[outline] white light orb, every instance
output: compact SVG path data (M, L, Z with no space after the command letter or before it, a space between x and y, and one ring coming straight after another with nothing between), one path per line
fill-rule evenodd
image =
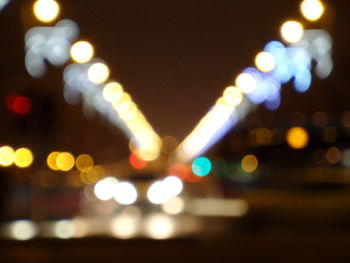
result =
M10 236L15 239L20 240L28 240L33 238L37 235L38 231L36 226L32 221L28 220L20 220L13 222L10 226Z
M258 69L263 72L268 72L272 71L275 67L276 63L274 58L273 55L267 52L259 52L255 58L255 64Z
M134 203L137 199L138 196L137 191L133 184L132 184L128 182L120 182L116 187L115 192L113 196L115 200L119 203L123 205L130 205Z
M302 37L304 32L303 26L300 22L294 21L286 21L281 27L281 28L280 32L282 37L286 42L291 43L295 43L299 41Z
M70 52L71 58L77 63L86 63L90 61L94 54L94 49L92 45L89 42L85 41L78 41L72 45Z
M302 14L307 20L312 21L316 21L320 19L323 14L325 10L324 6L322 2L318 0L305 0L301 2L300 9Z
M102 63L93 63L89 68L87 74L90 81L95 84L101 84L105 82L109 77L110 72L108 67L106 64Z
M235 83L236 85L241 91L242 92L246 94L252 93L256 88L256 80L251 74L247 73L241 73L241 74L237 76Z
M34 3L33 10L34 14L38 20L42 22L47 23L51 22L56 19L60 11L60 7L58 3L56 1L52 0L38 0Z
M182 192L183 188L183 183L181 179L175 176L167 176L163 181L163 187L166 192L172 197L179 195Z
M112 198L116 190L116 187L118 183L118 181L116 178L112 177L107 177L97 182L94 188L94 192L96 196L98 199L103 201L108 200Z

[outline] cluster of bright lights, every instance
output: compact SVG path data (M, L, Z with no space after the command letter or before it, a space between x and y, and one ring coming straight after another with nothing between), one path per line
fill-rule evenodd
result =
M97 182L94 188L94 193L98 199L104 201L109 200L113 198L119 203L123 205L130 205L136 202L138 195L137 191L134 185L129 182L119 182L116 178L112 177L107 177Z
M165 203L182 192L183 188L183 185L182 180L175 176L169 176L163 179L164 180L154 182L149 188L147 192L147 197L150 202L154 204L161 204Z
M73 43L78 38L79 32L78 26L72 20L62 20L54 27L35 27L28 31L26 35L26 54L25 63L27 70L32 77L42 77L46 71L45 60L56 66L60 66L64 64L71 58L76 64L68 65L64 72L64 77L65 85L64 96L68 103L73 104L83 99L84 107L85 111L92 109L97 111L126 133L133 144L135 153L141 160L150 161L157 159L160 154L161 144L160 139L130 96L125 92L119 83L115 82L108 82L110 75L110 71L108 65L101 60L93 58L95 53L93 45L87 41L81 40ZM53 0L37 0L33 6L33 11L37 19L42 22L47 23L54 21L59 14L60 8L58 3Z
M70 54L70 49L72 44L78 36L79 32L78 26L71 20L61 20L53 27L34 27L27 32L25 36L25 46L26 50L25 61L25 66L29 74L33 77L38 78L43 76L46 71L46 67L45 60L55 66L62 66L69 60ZM50 0L42 0L38 2L44 2Z
M0 147L0 166L7 167L9 167L13 165L17 166L19 168L26 168L30 166L33 162L34 158L33 154L30 149L26 148L19 148L16 150L9 146L4 146Z
M264 104L270 110L275 110L280 106L281 100L281 85L293 80L295 90L299 92L304 92L308 90L311 84L312 78L311 70L313 61L316 62L315 70L316 74L319 78L325 78L331 73L333 66L331 56L332 42L331 38L327 32L323 30L304 30L303 26L300 22L291 20L282 24L280 32L283 39L290 46L286 46L278 41L272 41L266 44L263 51L259 52L255 58L255 67L248 67L235 78L235 86L231 86L225 89L223 97L219 98L216 103L208 113L201 119L199 123L178 147L175 155L177 160L188 162L203 153L241 119L254 109L254 105ZM317 0L304 0L301 5L301 11L304 17L310 21L316 21L324 14L324 7L321 1Z

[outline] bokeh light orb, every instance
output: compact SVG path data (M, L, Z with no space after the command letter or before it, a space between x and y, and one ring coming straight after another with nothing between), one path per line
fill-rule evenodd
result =
M111 199L115 193L117 184L119 183L117 179L113 177L107 177L97 182L94 188L94 192L96 197L100 200L105 201Z
M118 183L116 186L115 192L113 196L115 200L119 203L123 205L130 205L134 203L137 199L138 198L138 194L136 189L134 185L128 182L120 182L122 183Z
M37 235L38 231L36 226L32 221L28 220L20 220L16 221L11 224L9 229L10 235L14 239L23 241L28 240L33 238Z
M147 192L147 197L150 202L154 204L161 204L165 202L171 197L164 187L162 181L157 181L153 183L152 183Z
M304 128L300 127L292 127L287 131L286 140L289 146L294 149L301 149L307 146L309 140L309 136L307 131Z
M175 230L175 224L173 220L168 216L164 214L158 213L150 216L146 221L146 230L150 237L156 239L165 239L169 238L174 234Z
M258 165L258 160L255 156L250 154L251 155L246 155L242 160L241 164L243 171L247 173L251 173L255 171L257 169Z
M16 150L14 154L14 162L16 166L20 168L24 168L28 167L32 164L33 160L34 159L33 154L29 149L25 148L20 148Z
M103 96L105 100L111 103L115 102L122 98L123 92L123 88L121 84L117 82L110 82L104 86L103 91Z
M263 51L263 52L258 53L255 58L255 64L258 69L263 72L268 72L272 71L275 67L275 65L276 63L274 58L273 55L268 52Z
M105 82L109 77L110 72L108 67L106 64L102 63L93 63L89 68L87 74L90 81L95 84L101 84Z
M303 0L300 6L300 10L302 14L307 20L312 21L316 21L320 19L323 14L325 10L325 8L322 2L318 0Z
M199 157L195 159L192 164L192 170L195 175L200 176L205 176L209 174L212 168L212 166L211 162L208 158L204 157Z
M94 161L92 157L90 155L86 154L80 154L76 159L76 164L75 164L77 169L82 172L87 172L91 171L94 165Z
M242 73L238 75L235 81L236 86L244 93L247 94L252 93L256 88L256 80L251 74L247 73Z
M72 60L77 63L86 63L90 61L94 54L94 50L93 45L86 41L79 41L75 43L74 43L71 48L70 53Z
M243 99L243 95L239 88L238 88L234 86L230 86L226 88L223 93L223 98L226 103L230 105L236 106L240 104L241 103Z
M4 146L0 147L0 165L6 167L11 166L14 162L14 153L15 153L13 148L9 146Z
M34 3L33 10L34 14L38 20L45 23L49 23L56 19L59 14L60 10L60 6L59 5L56 1L52 0L38 0Z
M71 153L67 152L61 152L63 153L59 153L56 159L56 164L59 170L63 171L67 171L71 170L74 166L75 162L75 158L74 157Z
M51 152L48 156L46 162L47 162L47 166L52 170L56 171L60 169L59 168L56 163L57 158L60 153L61 152L53 151L55 152Z
M303 26L300 22L294 21L286 21L281 27L280 32L282 37L286 42L291 43L295 43L299 41L302 37L304 32Z

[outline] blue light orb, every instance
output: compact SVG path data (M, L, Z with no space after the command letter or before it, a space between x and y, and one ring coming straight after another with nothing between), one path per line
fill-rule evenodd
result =
M204 157L199 157L195 159L192 164L192 170L195 175L200 176L205 176L209 174L212 168L212 166L211 162L208 158Z

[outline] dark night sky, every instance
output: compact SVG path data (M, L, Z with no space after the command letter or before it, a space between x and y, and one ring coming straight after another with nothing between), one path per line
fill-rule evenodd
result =
M62 13L60 18L71 18L79 24L82 38L90 41L95 45L97 57L104 59L111 68L112 78L122 83L160 135L174 135L180 139L187 135L198 121L221 94L224 88L231 84L236 75L247 66L253 65L253 57L270 40L279 40L279 27L285 19L301 19L298 8L299 1L254 0L248 1L207 1L203 0L157 1L124 1L67 0L61 1ZM298 94L288 87L283 90L283 99L281 108L276 112L268 113L263 109L259 110L267 118L282 117L294 111L311 112L315 110L323 110L334 112L349 110L349 77L347 65L349 56L348 18L345 10L350 10L339 3L330 3L323 27L327 28L334 37L335 71L328 80L315 82L308 94ZM0 62L2 86L6 86L1 94L6 94L5 90L13 88L5 85L21 78L21 82L32 82L23 69L23 47L21 41L24 31L33 22L27 5L31 1L15 1L0 14L0 26L4 36ZM70 106L63 103L60 71L52 69L50 73L35 84L52 83L44 86L47 94L58 94L63 114L59 116L61 125L69 126L71 122L60 120L68 118L68 112L85 127L92 128L96 124L101 131L97 132L92 131L90 140L99 135L113 136L109 129L95 121L85 121L80 106ZM119 133L116 140L123 140ZM62 140L68 145L71 140ZM8 19L14 25L9 27ZM15 58L8 56L15 53ZM73 137L78 134L70 135L66 136Z

